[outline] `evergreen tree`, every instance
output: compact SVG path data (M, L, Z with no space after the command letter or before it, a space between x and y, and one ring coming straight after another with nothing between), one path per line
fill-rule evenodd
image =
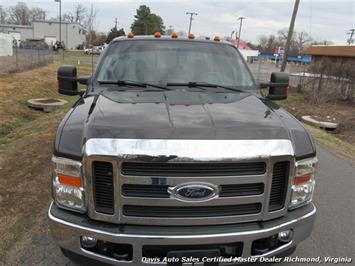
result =
M120 36L124 36L126 35L123 28L122 28L118 30L117 27L113 27L109 33L106 40L106 43L110 43L113 39Z
M165 27L163 21L161 17L153 13L151 13L151 11L149 7L145 5L141 5L137 10L137 14L135 15L135 19L131 26L131 28L132 32L136 35L150 35L156 33L154 32L159 32L162 34L166 33L165 32Z

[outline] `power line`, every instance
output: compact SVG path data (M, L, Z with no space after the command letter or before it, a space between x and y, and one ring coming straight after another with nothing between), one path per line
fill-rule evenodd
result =
M196 17L198 14L194 12L186 12L186 15L190 15L190 20L188 32L188 35L190 35L192 23L193 18L194 14Z

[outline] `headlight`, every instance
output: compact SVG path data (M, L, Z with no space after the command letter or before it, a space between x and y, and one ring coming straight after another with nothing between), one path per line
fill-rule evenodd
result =
M52 160L54 169L53 176L53 197L57 205L60 207L81 212L86 212L85 193L83 186L81 162L76 161L64 158L52 156Z
M318 161L316 157L312 158L306 159L296 162L295 176L293 179L290 206L289 204L289 209L293 209L307 204L312 201L313 194L315 183L314 177Z

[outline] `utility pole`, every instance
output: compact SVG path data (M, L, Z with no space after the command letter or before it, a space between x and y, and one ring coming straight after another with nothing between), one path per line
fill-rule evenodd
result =
M117 30L118 23L118 19L116 17L115 19L115 29Z
M93 3L91 3L90 12L88 27L89 33L88 43L87 44L88 46L91 45L93 32L93 18L94 14L93 7Z
M190 35L192 23L193 17L195 14L197 17L198 14L194 12L186 12L186 15L190 15L190 20L188 32L188 35Z
M238 36L237 48L239 48L240 38L241 34L242 24L243 19L245 19L245 17L239 17L238 20L240 20L240 25L239 29Z
M6 24L4 23L3 12L2 5L0 5L0 24Z
M234 29L231 33L231 41L233 38L233 34L235 33Z
M350 33L350 36L348 40L347 39L347 43L350 45L354 42L353 38L355 30L355 28L352 29L351 28L347 34L349 35Z
M290 46L294 29L295 20L297 15L298 8L299 6L300 0L295 0L295 2L291 20L288 32L287 40L285 50L281 67L280 71L283 72L284 72L287 64L287 62L289 51Z
M59 2L59 41L61 44L61 0L55 0L55 2Z

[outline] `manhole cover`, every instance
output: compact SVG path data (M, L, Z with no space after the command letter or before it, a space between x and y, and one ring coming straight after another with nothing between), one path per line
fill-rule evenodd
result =
M27 101L27 105L32 108L42 110L45 112L50 112L54 110L55 108L63 105L67 103L67 101L61 99L51 98L38 98L36 99L30 99Z

